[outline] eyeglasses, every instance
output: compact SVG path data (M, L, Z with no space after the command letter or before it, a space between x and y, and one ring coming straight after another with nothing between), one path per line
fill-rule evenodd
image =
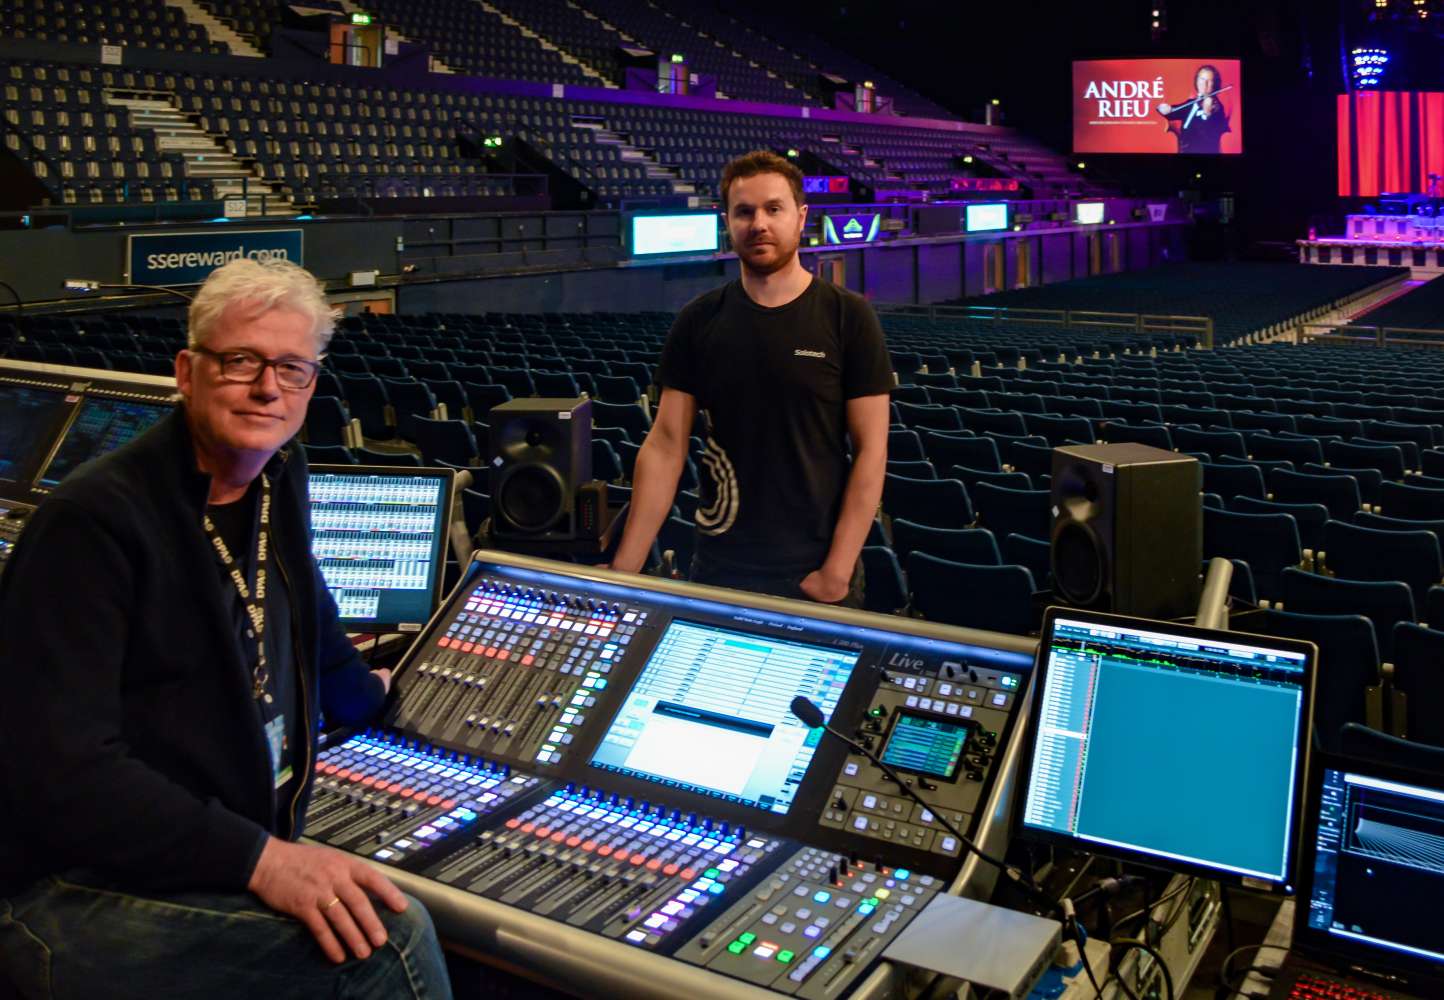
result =
M193 351L216 359L223 380L236 383L251 384L259 380L266 368L275 368L277 385L286 390L302 390L311 387L321 366L320 362L294 358L270 359L249 351L239 350L221 352L198 346Z

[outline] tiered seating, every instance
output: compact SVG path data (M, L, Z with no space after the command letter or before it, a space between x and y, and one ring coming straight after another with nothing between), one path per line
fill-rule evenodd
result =
M1226 345L1252 335L1272 333L1323 314L1382 282L1407 276L1407 269L1334 265L1300 266L1248 263L1187 263L1007 291L987 296L982 305L1024 308L1082 310L1160 315L1211 316L1215 324L1215 344Z
M66 204L124 201L144 202L212 199L212 182L186 176L186 163L181 155L160 153L154 132L132 126L128 109L104 102L103 90L117 85L130 88L164 86L175 78L166 74L74 66L19 64L8 65L4 76L3 141L7 152L29 163L37 178L51 191L56 202Z
M94 0L3 0L0 4L0 33L12 38L28 38L73 44L90 45L102 43L206 54L227 54L230 50L222 43L212 42L203 26L189 24L180 10L159 0L130 0L124 4Z
M272 30L281 24L284 0L195 0L199 5L262 52L268 51ZM308 0L300 6L315 9L328 9L340 13L346 12L338 0Z
M473 0L373 0L366 9L387 24L394 26L413 41L428 46L436 57L457 72L483 77L530 80L597 86L599 81L585 73L573 62L567 62L557 50L544 48L537 38L524 35L517 27L506 23L499 14L487 10Z

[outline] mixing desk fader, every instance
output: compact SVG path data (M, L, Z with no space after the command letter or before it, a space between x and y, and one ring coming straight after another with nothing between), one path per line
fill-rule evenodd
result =
M987 850L1005 849L1007 777L1016 765L1015 732L1034 654L1030 640L480 551L462 582L398 667L385 730L339 738L321 756L307 834L387 865L394 881L426 902L441 934L547 980L583 984L587 996L759 998L778 993L820 1000L896 995L896 978L881 953L939 891L975 891L987 876L937 820L943 815ZM878 771L790 711L797 696L809 698L832 726L870 744L937 810L916 809Z
M398 681L399 707L395 725L428 733L443 741L544 766L558 764L569 751L577 731L584 725L616 662L622 657L648 613L620 602L486 578L470 583L470 591L442 630L430 641L414 670Z
M512 773L508 766L490 764L392 735L367 732L320 750L311 804L307 813L307 833L330 844L393 865L442 841L466 833L481 819L539 784L536 778Z

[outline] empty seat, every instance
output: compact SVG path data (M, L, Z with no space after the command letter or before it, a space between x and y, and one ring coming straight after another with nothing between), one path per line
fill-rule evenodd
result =
M1405 466L1403 452L1395 445L1362 445L1341 441L1330 441L1325 446L1325 455L1330 465L1349 468L1368 468L1376 470L1389 479L1399 480L1405 476Z
M1313 438L1276 435L1260 432L1254 432L1247 435L1245 440L1251 457L1258 459L1289 461L1298 466L1309 462L1322 464L1324 460L1324 452L1321 443Z
M903 561L912 551L919 551L960 562L982 565L996 565L1001 563L1000 552L993 534L985 529L967 528L941 528L894 517L891 527L893 549Z
M470 538L476 539L484 521L491 516L491 497L482 491L467 488L461 491L463 514L463 518Z
M409 419L414 442L420 450L423 463L429 466L443 462L459 466L474 466L480 462L478 446L471 429L465 421L460 419L437 420L421 416L413 416Z
M882 509L894 520L901 518L920 524L943 528L965 528L972 524L974 516L969 496L962 483L955 480L924 480L888 474L884 478Z
M606 440L598 437L593 437L591 444L592 448L592 468L594 477L605 482L610 482L622 479L625 474L619 457L612 444Z
M1330 571L1346 579L1365 580L1400 580L1411 586L1417 606L1423 606L1429 588L1441 582L1444 572L1439 540L1433 533L1425 531L1413 532L1382 531L1332 519L1325 527L1325 564Z
M1444 520L1444 490L1424 488L1392 482L1387 482L1382 485L1380 499L1383 513L1390 517L1420 520Z
M1444 717L1439 709L1444 705L1444 632L1410 623L1396 625L1393 639L1394 653L1392 687L1395 692L1393 722L1394 731L1401 737L1437 746L1444 746Z
M1096 441L1091 422L1083 417L1072 417L1044 414L1024 413L1024 421L1028 434L1043 436L1051 446L1056 447L1071 443L1091 444Z
M1256 499L1244 496L1236 496L1228 505L1230 509L1242 513L1269 514L1287 514L1295 518L1303 550L1309 553L1316 552L1322 548L1324 539L1324 525L1331 519L1328 509L1320 504L1294 504Z
M344 390L350 413L360 424L362 433L367 439L388 440L394 435L386 414L388 405L386 390L379 378L372 375L357 375L342 373L337 376Z
M1206 431L1184 426L1174 426L1171 431L1172 439L1176 448L1183 452L1207 454L1215 458L1224 455L1229 455L1239 458L1248 458L1248 453L1243 436L1237 432L1227 431Z
M978 483L973 496L980 526L990 529L996 537L1005 537L1014 533L1033 538L1050 538L1052 525L1051 495L1049 490L1014 490L991 483Z
M885 471L890 474L919 479L934 479L938 478L935 467L929 462L925 460L917 461L895 461L890 458L886 463Z
M1254 514L1204 508L1202 512L1203 526L1203 554L1205 558L1219 557L1239 560L1249 565L1258 596L1263 599L1276 600L1279 592L1281 572L1287 567L1300 565L1302 555L1297 523L1288 514Z
M1330 465L1326 466L1308 463L1299 467L1298 472L1311 475L1342 475L1352 477L1358 484L1362 506L1375 508L1379 506L1384 478L1378 469L1370 468L1353 468Z
M914 551L905 562L912 607L928 619L960 626L1026 635L1034 630L1037 618L1033 605L1034 582L1028 570L1021 566L980 566L960 563Z
M614 404L596 400L591 405L593 425L620 428L626 431L632 442L639 445L645 438L651 427L651 418L638 404Z
M1054 449L1051 444L1038 444L1026 441L1009 441L1005 451L1008 464L1017 471L1027 474L1034 480L1051 475Z
M1028 434L1022 414L992 410L978 410L959 408L957 411L962 422L962 427L977 434L992 433L1022 437Z
M864 574L864 609L879 613L898 613L906 609L908 603L907 588L897 557L891 549L879 546L864 546L860 553Z
M918 432L909 429L905 430L892 429L888 432L887 449L887 457L889 461L915 461L926 460L928 456L924 452Z
M354 449L354 454L361 465L391 467L420 467L422 463L420 456L413 452L407 452L387 451L363 447Z
M410 379L397 379L385 378L383 382L395 416L397 434L405 440L416 443L415 417L430 417L436 409L436 400L430 389L419 381Z
M1207 462L1200 463L1204 491L1222 496L1227 504L1231 505L1233 498L1241 496L1262 500L1266 495L1264 479L1262 473L1256 466L1239 464L1233 465Z
M1372 623L1361 615L1314 615L1272 610L1266 610L1240 617L1232 626L1239 631L1306 640L1316 644L1320 651L1314 702L1314 736L1325 750L1338 753L1341 727L1348 722L1367 723L1371 692L1379 683L1379 657Z
M345 447L354 443L352 422L342 401L329 396L314 396L308 401L306 421L304 427L305 441L308 446L336 446ZM354 433L360 435L359 427Z
M474 420L489 423L489 415L492 408L513 398L512 393L504 386L492 383L483 383L463 382L462 387Z
M923 428L937 430L962 430L963 426L957 408L932 404L926 405L919 405L904 403L894 403L902 423L907 427L915 429Z
M1099 437L1109 443L1134 443L1146 445L1166 450L1173 450L1174 442L1169 428L1159 424L1150 424L1136 425L1118 421L1107 421L1100 426Z
M1409 587L1401 581L1361 581L1336 578L1288 567L1280 576L1279 598L1284 610L1312 614L1359 614L1371 619L1383 661L1393 661L1393 632L1395 624L1415 621L1415 604Z
M1362 499L1357 480L1347 475L1312 475L1273 468L1266 477L1273 499L1278 502L1293 503L1321 504L1328 509L1333 519L1349 520L1361 509Z
M946 477L960 480L970 492L976 483L987 482L1012 489L1021 490L1032 490L1033 486L1031 479L1026 473L1015 472L988 471L960 465L952 465L945 472Z
M1048 540L1029 537L1015 533L1005 536L1001 546L1002 560L1004 564L1020 565L1028 569L1032 575L1035 586L1046 588L1051 587L1052 574L1051 563L1051 545Z
M1417 771L1432 773L1444 773L1444 748L1397 737L1364 725L1350 722L1342 727L1340 744L1341 752L1350 757L1373 760Z
M946 467L955 464L988 471L1002 471L999 449L990 437L959 434L952 434L928 431L922 434L923 449L927 457L937 467Z

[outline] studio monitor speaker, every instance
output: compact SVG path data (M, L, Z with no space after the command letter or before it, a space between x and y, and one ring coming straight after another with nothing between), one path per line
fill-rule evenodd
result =
M577 538L576 506L579 487L591 479L591 404L589 399L523 398L496 405L490 412L490 485L492 497L492 534L499 540L563 541Z
M1158 619L1194 615L1199 598L1202 556L1201 467L1196 459L1144 445L1125 443L1060 447L1053 452L1051 489L1054 512L1051 552L1054 587L1059 604Z

